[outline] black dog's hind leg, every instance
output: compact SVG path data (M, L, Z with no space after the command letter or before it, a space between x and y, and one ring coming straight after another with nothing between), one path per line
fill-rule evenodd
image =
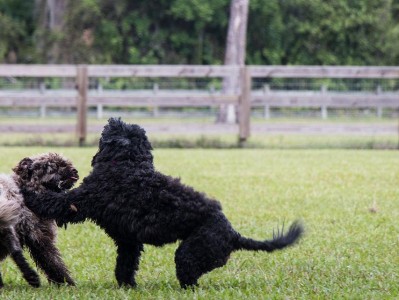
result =
M50 239L43 239L39 241L34 241L29 238L26 243L30 251L32 257L35 262L45 273L50 283L75 285L75 284L69 273L67 268L61 258L61 256L58 250Z
M36 287L40 287L40 281L39 276L29 265L27 261L23 255L23 251L21 245L17 236L15 232L14 228L10 227L2 232L5 234L4 238L5 244L12 258L15 262L22 273L25 279L31 286Z
M131 244L116 242L117 248L117 256L115 272L116 279L120 287L124 285L136 287L135 274L139 267L139 262L141 254L141 251L143 251L143 244L139 243L131 243Z
M221 267L226 264L233 249L233 248L224 236L215 235L203 232L203 234L199 233L189 237L180 244L175 254L176 274L182 288L186 288L197 285L198 279L204 274L216 268Z

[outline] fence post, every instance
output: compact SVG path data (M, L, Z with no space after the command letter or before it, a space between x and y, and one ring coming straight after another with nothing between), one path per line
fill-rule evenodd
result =
M270 108L269 104L265 104L264 108L264 112L263 115L265 119L270 119ZM265 95L266 101L268 96L268 95L270 91L270 86L269 84L265 84L263 87L263 94Z
M241 86L239 100L239 143L242 147L250 135L250 123L251 101L251 78L250 69L243 65L240 69L240 76Z
M159 108L157 106L153 106L153 117L158 117L159 115ZM159 85L158 83L154 83L153 86L153 91L154 95L158 94L159 89Z
M378 106L377 109L377 116L378 118L382 118L383 112L383 108L380 106ZM377 88L376 92L378 96L379 95L382 93L382 89L381 85L378 85Z
M88 84L88 70L87 65L77 65L77 86L78 90L77 105L77 133L79 142L79 146L82 146L86 140L87 132L87 106Z
M43 104L43 102L40 106L40 116L41 118L45 118L46 116L46 104ZM40 93L43 94L45 93L46 87L45 83L43 81L41 82L40 83L39 89L40 87Z
M212 83L209 88L209 90L210 94L214 94L216 90L215 85Z
M327 119L328 117L327 107L324 103L321 108L321 115L323 120ZM326 85L322 85L321 88L321 93L325 94L327 91L327 87Z
M102 119L103 117L103 104L99 103L98 105L97 103L97 119ZM102 94L103 90L103 87L101 83L98 83L97 90L97 94Z

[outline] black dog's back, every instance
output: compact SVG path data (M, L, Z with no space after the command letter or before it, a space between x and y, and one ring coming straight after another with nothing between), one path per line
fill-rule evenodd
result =
M155 171L147 172L137 172L134 162L126 162L124 166L125 170L123 177L115 173L114 164L102 164L98 167L103 169L102 176L103 181L119 179L118 190L114 189L112 195L108 195L109 189L106 185L102 185L96 195L88 195L87 200L97 205L98 210L88 209L87 205L76 204L80 213L84 213L88 217L92 219L112 236L118 232L125 232L141 243L158 246L184 239L188 236L197 228L201 227L204 222L220 212L222 208L219 202L208 197L204 194L196 191L192 188L183 184L179 180ZM91 185L98 179L95 171L84 180L84 184ZM107 195L103 198L98 198L97 195Z

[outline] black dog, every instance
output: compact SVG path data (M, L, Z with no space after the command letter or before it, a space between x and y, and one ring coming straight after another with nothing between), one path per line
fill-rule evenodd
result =
M182 287L194 286L201 275L226 264L231 252L241 249L271 251L293 245L303 232L301 225L296 222L291 226L286 234L280 232L271 240L257 241L243 237L234 230L222 211L221 204L188 186L182 184L180 180L161 174L154 169L153 163L152 148L143 129L136 125L127 125L119 119L110 119L109 124L105 126L99 143L99 150L92 160L93 171L86 177L80 187L63 194L49 193L35 195L25 191L25 202L34 212L45 218L53 218L62 223L75 223L90 219L104 229L117 245L117 257L115 273L118 284L136 286L135 273L138 269L140 256L144 244L159 246L181 240L175 255L176 273Z

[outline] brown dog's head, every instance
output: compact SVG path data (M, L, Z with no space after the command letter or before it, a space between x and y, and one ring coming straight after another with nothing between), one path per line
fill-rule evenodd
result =
M14 176L20 188L23 187L29 190L37 192L42 192L45 190L49 190L59 192L69 189L74 185L79 178L78 173L72 162L60 155L55 153L47 153L25 158L20 161L17 166L12 169L16 176Z

